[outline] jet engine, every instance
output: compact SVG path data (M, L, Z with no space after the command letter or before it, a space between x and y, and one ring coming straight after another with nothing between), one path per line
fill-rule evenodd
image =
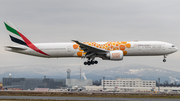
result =
M106 57L110 60L123 60L123 51L119 50L115 50L113 51L108 51L110 52L106 53Z

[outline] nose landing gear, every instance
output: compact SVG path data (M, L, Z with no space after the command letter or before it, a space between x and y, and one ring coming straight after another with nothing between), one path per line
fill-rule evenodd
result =
M163 62L166 62L166 59L163 59Z
M165 60L166 56L165 54L164 57L163 62L166 62L166 58Z

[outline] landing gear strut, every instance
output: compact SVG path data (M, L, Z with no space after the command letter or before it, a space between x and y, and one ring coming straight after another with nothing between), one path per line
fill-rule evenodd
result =
M84 65L89 65L90 66L91 65L98 64L98 61L94 60L96 61L90 60L92 61L88 60L87 62L84 62Z
M165 60L166 56L165 54L164 57L163 62L166 62L166 58Z

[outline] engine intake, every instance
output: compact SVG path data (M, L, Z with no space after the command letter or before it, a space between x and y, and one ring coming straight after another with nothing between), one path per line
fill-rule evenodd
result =
M115 51L109 51L106 55L106 57L110 60L123 60L123 51L117 50L113 50Z

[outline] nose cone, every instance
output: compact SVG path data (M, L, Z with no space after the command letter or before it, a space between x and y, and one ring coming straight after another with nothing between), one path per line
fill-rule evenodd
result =
M179 48L175 47L174 46L173 53L178 51L178 49Z
M179 50L177 49L179 48L175 47L175 52Z

